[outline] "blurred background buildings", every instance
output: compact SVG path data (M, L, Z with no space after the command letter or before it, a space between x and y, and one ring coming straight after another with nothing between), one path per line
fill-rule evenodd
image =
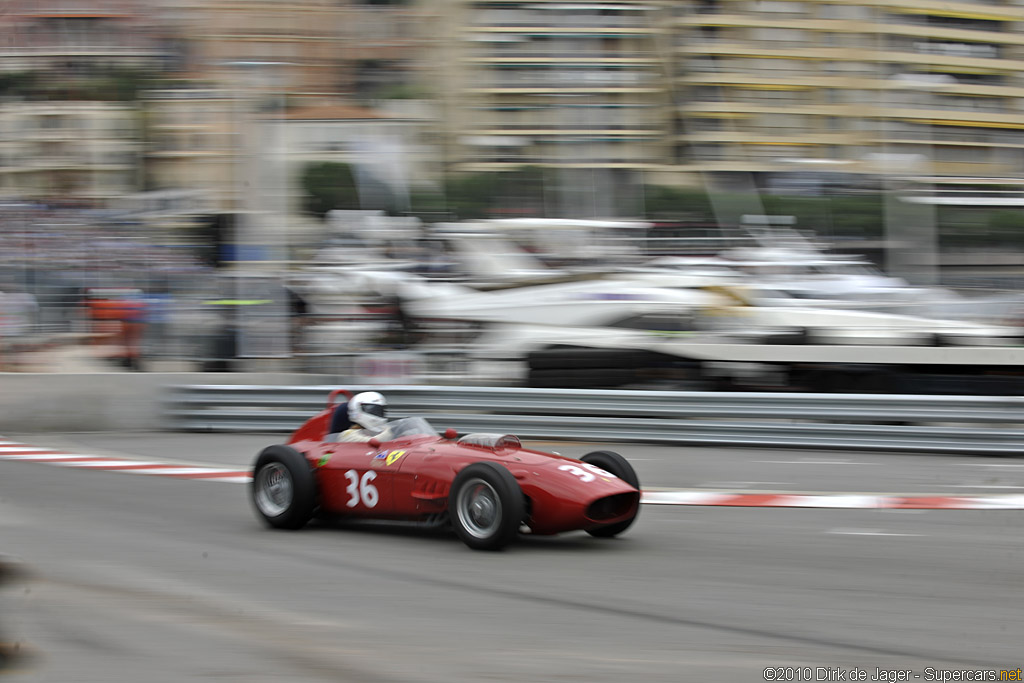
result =
M354 143L364 122L393 120L403 161L403 182L437 187L451 173L504 173L527 165L546 168L545 183L557 192L544 207L550 215L635 215L645 185L730 187L753 176L760 186L817 193L823 184L858 185L888 174L923 176L954 191L972 177L1015 186L1024 170L1024 41L1018 32L1024 8L1011 2L732 0L578 2L319 0L284 3L249 0L6 0L0 18L2 43L0 127L0 190L6 197L103 205L133 191L198 190L224 211L244 209L243 158L268 153L246 138L281 136L289 208L300 207L297 171L304 162L331 159L352 163L380 145Z
M537 165L557 169L554 185L566 191L549 212L571 216L579 206L587 215L613 216L636 203L630 200L647 173L662 174L676 167L674 139L672 21L674 4L626 1L621 3L493 2L451 2L442 16L435 71L441 103L446 166L465 171L503 171L519 165Z
M12 250L0 270L0 290L15 283L41 297L73 299L87 285L176 288L197 282L194 272L236 264L269 272L366 239L369 211L419 218L425 226L480 218L647 219L646 246L671 254L685 244L719 245L750 216L781 216L832 245L864 253L914 284L933 284L941 267L1024 266L1024 0L856 0L579 0L0 0L0 231L0 244ZM99 236L117 247L68 265L60 239L80 250ZM393 257L410 243L405 223L376 245ZM237 288L225 301L257 301ZM348 221L364 221L362 236Z
M508 172L527 166L542 167L548 215L631 216L643 211L644 185L733 189L751 181L768 190L816 194L831 186L861 186L887 175L921 178L925 188L938 183L952 197L973 178L1014 191L1024 170L1024 40L1018 31L1024 12L1015 2L736 0L627 0L590 3L549 0L312 0L284 3L255 0L5 0L1 14L0 192L9 197L105 206L127 193L169 191L207 197L221 211L243 211L254 182L245 168L275 156L280 204L293 216L301 206L300 168L311 161L365 162L366 155L383 154L402 168L401 187L441 187L451 175ZM361 137L367 122L388 120L389 134ZM262 142L280 140L275 151Z
M1010 2L943 2L913 1L840 3L704 0L691 4L675 18L676 81L678 88L678 163L712 171L742 170L779 174L795 171L794 164L858 174L887 173L894 159L927 157L936 176L1018 177L1022 171L1022 45L1018 32L1024 9Z

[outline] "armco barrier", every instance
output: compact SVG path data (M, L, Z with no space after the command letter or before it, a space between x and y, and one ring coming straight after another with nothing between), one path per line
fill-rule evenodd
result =
M392 416L423 415L440 431L451 426L460 432L507 432L526 438L560 438L585 440L747 446L772 446L1004 454L1024 453L1024 397L801 394L577 390L432 386L346 387L354 391L373 388L387 395ZM322 407L333 386L261 386L193 385L169 387L166 405L167 427L181 430L289 432Z
M338 380L334 376L268 372L244 373L164 373L142 372L76 373L0 373L0 435L37 432L154 431L166 425L164 400L168 386L192 383L215 382L222 384L279 384L283 385L322 384Z

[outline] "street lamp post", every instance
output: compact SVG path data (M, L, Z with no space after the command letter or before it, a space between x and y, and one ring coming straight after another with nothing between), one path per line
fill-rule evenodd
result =
M287 267L287 180L285 175L283 130L272 121L264 123L262 131L257 131L256 120L263 94L271 92L277 112L283 111L283 94L277 90L279 67L290 66L288 62L232 61L221 64L238 72L239 78L232 89L237 151L234 178L235 231L232 237L234 282L231 303L237 325L235 336L237 357L286 357L291 354L288 303L280 282L283 269Z
M920 286L937 285L939 278L937 214L934 205L923 203L909 203L902 198L914 175L919 179L914 182L918 189L932 188L933 164L933 149L930 124L921 123L927 135L923 153L909 154L893 154L883 149L877 160L883 164L886 261L887 270L890 275L901 277L911 283ZM892 78L913 94L912 105L916 107L926 107L925 97L932 92L940 91L955 83L950 76L912 74Z

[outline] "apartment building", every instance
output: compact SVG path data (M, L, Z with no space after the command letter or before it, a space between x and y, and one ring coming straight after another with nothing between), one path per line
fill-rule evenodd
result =
M672 54L668 3L627 0L622 2L568 3L561 1L464 0L440 4L445 8L434 31L431 71L440 105L445 167L454 172L505 171L525 164L552 168L589 186L597 181L607 192L634 182L645 171L661 169L672 162L668 61Z
M448 169L459 171L501 171L525 163L565 169L619 170L656 182L700 182L738 172L777 176L830 173L863 177L897 174L939 178L975 177L1014 178L1024 174L1024 5L1009 1L881 0L834 2L823 0L705 0L600 2L463 0L435 4L444 8L433 31L432 73L443 114L444 160Z
M138 110L132 105L107 102L9 102L0 107L0 195L12 198L25 198L99 206L110 198L136 191L138 187L141 149Z
M866 175L897 174L951 180L962 176L1004 178L1024 177L1024 5L1000 1L874 0L855 2L827 2L816 0L697 0L674 5L676 165L709 174L739 171L777 175L809 170Z
M289 160L308 158L307 142L289 131L308 126L313 110L330 120L322 125L347 127L336 122L338 112L372 108L379 100L416 95L411 86L418 64L421 21L425 5L389 0L304 0L285 4L272 0L153 0L180 39L182 59L179 76L195 86L151 92L146 105L151 137L147 159L148 187L160 190L203 189L221 211L280 211L281 206L299 206L298 169L302 166Z
M146 146L144 159L145 187L151 191L190 190L202 193L213 207L221 211L229 211L236 203L238 157L237 122L241 105L229 91L207 88L178 88L147 91L143 96Z
M197 87L148 101L140 132L147 139L145 189L211 188L220 206L238 205L239 168L260 121L288 108L361 103L373 108L392 97L426 97L436 102L431 142L437 164L423 163L421 172L499 172L530 164L548 168L555 183L604 200L601 210L618 202L620 190L651 182L695 182L744 172L775 179L808 171L867 177L895 174L940 178L1024 178L1024 2L948 0L635 0L580 2L560 0L303 0L285 5L269 0L12 0L2 17L0 70L41 74L67 96L49 97L39 123L24 124L27 108L4 114L5 125L52 132L61 106L75 99L73 89L98 71L143 68L190 78ZM55 168L50 144L51 176L4 166L4 187L65 188L110 185L82 180L80 170ZM5 151L28 143L8 136Z
M286 92L294 98L329 96L338 92L340 82L344 81L338 71L340 47L339 3L332 0L298 0L286 3L273 0L157 0L162 6L161 11L182 39L184 56L181 75L217 88L230 89L242 86L274 93Z
M342 78L340 91L351 99L365 105L388 99L420 97L424 94L419 86L424 44L428 38L425 28L443 3L401 0L352 0L340 4Z
M6 0L0 17L0 72L40 72L65 79L77 76L86 77L98 71L120 69L159 69L167 60L167 49L160 30L152 20L148 3L143 0Z
M138 189L141 148L139 111L133 102L136 72L161 70L169 57L166 46L142 0L9 0L0 16L0 76L3 80L3 99L0 103L0 192L5 196L94 205Z

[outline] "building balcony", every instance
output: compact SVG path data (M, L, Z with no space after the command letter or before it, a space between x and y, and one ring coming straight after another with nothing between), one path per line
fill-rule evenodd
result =
M718 101L703 101L695 99L688 99L674 108L684 117L699 117L721 119L748 118L752 115L765 113L770 114L779 113L779 102L742 102L733 99ZM865 116L866 112L863 103L855 104L842 103L832 104L819 104L815 103L798 106L791 102L786 102L786 113L828 116Z
M647 87L663 82L661 76L651 71L626 71L572 70L564 70L540 71L536 70L506 71L499 70L485 72L474 79L474 88L594 88Z
M94 132L91 128L81 127L62 127L58 128L33 128L19 132L9 131L2 136L5 141L16 141L24 143L30 143L77 142L91 137Z
M865 144L867 140L864 133L808 133L765 126L748 126L732 130L702 131L689 132L676 136L676 140L695 144L708 143L743 144L769 146L807 146Z
M610 27L560 27L544 25L518 27L506 26L477 26L472 29L482 33L491 33L495 35L535 35L576 37L589 36L603 37L612 36L623 36L628 37L645 36L667 33L667 29L663 27L628 27L624 26Z
M792 171L792 165L784 163L779 160L752 159L742 154L730 154L712 158L690 158L682 161L676 168L683 171L698 172L767 172ZM854 166L843 167L844 172L858 173L858 169Z
M1007 114L973 111L966 112L943 109L923 104L914 106L902 105L895 105L885 108L876 108L874 114L883 118L926 123L932 125L940 125L968 128L1018 129L1024 128L1024 114Z
M1007 31L994 31L919 22L902 23L898 22L873 23L866 28L868 37L874 35L883 36L911 36L952 42L964 40L978 42L982 41L991 44L1018 44L1019 34Z
M1008 177L1019 176L1023 170L1020 164L988 161L970 162L953 162L931 161L932 174L940 176L986 176L993 177L1004 176Z
M615 159L578 161L540 156L529 157L482 159L465 159L456 162L458 170L467 172L506 171L523 165L542 166L552 168L577 169L625 169L648 170L663 170L666 165L665 160L656 158L642 159Z
M226 157L233 153L228 150L154 150L145 153L146 158L159 159L202 159Z
M647 136L661 133L662 128L656 124L605 124L597 123L589 125L583 124L566 124L562 125L546 123L518 124L513 123L507 124L497 122L486 124L477 122L477 127L464 131L468 135L580 135Z
M924 131L919 134L908 132L881 134L869 141L872 145L899 146L917 146L923 149L930 147L939 148L943 147L980 148L1000 148L1017 150L1024 148L1024 137L1014 144L994 142L992 138L984 134L973 134L968 132L961 136L954 137L929 134L933 131Z
M86 44L81 45L71 44L64 44L54 41L35 44L0 48L0 57L6 58L31 57L129 57L159 59L167 56L166 51L149 46Z
M751 26L737 25L710 35L698 31L692 27L688 30L684 27L676 35L674 46L676 50L691 53L741 51L745 54L767 51L763 54L802 54L807 50L827 55L839 50L880 50L894 38L901 39L905 38L949 44L971 42L998 46L1019 44L1018 34L1006 32L969 31L934 25L920 25L871 23L864 24L856 31L843 26L830 30L831 39L826 38L826 32L819 29L805 30L795 34L783 34L788 38L775 40L755 38Z
M22 16L61 17L75 16L90 17L100 16L105 17L133 18L138 12L138 5L130 0L106 0L102 2L75 0L37 0L18 9L18 14Z
M7 167L19 172L33 172L63 170L88 170L96 166L90 160L68 155L69 156L38 156L23 160L18 164Z
M567 15L563 16L544 14L538 12L520 13L504 13L494 12L476 16L468 24L474 28L532 28L544 30L561 29L610 29L633 28L648 28L652 26L652 19L648 17Z
M578 50L536 50L527 49L498 51L481 49L469 51L464 60L476 63L496 63L500 64L513 63L660 63L661 59L649 51L629 51L592 49Z
M638 95L659 94L665 92L665 88L657 87L619 87L583 86L579 87L535 86L489 86L481 85L467 88L466 92L481 94L506 95L578 95L601 94L631 94Z

